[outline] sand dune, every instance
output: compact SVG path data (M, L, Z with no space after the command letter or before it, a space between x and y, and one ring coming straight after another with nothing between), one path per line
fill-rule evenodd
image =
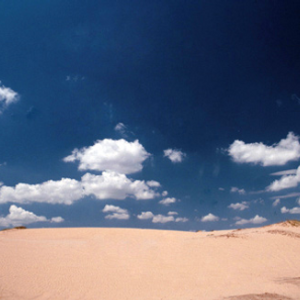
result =
M227 231L201 232L188 232L130 229L80 228L64 229L39 229L9 230L0 232L0 299L59 299L148 300L261 300L273 299L280 300L300 300L300 227L287 222L259 228Z

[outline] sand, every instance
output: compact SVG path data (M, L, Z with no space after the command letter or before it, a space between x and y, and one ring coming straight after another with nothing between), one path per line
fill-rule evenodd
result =
M126 300L233 300L300 299L300 228L284 223L258 228L227 231L199 232L188 232L133 229L87 228L6 230L0 232L0 299L69 299Z

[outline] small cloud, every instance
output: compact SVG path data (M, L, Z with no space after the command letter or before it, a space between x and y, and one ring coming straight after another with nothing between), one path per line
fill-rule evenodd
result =
M173 163L178 163L182 162L183 158L186 157L186 154L179 150L173 149L166 149L168 150L164 150L164 157L168 157Z
M17 92L13 91L11 88L5 87L5 86L1 84L1 80L0 82L0 114L9 106L14 103L15 103L19 100L19 96Z
M143 212L139 215L137 217L138 219L143 220L153 219L154 215L151 211L146 211L148 212Z
M159 182L152 180L146 182L149 187L160 187L161 186Z
M244 195L246 193L244 189L239 189L236 187L232 187L230 191L232 192L230 193L237 193L241 195Z
M280 199L276 199L273 203L272 206L275 207L279 205L280 203Z
M121 134L121 136L126 137L127 137L127 131L128 131L126 126L122 123L121 122L117 124L114 129L115 131Z
M178 213L174 211L170 211L169 213L168 211L168 215L178 215Z
M287 209L286 207L282 207L281 209L281 213L285 214L283 213L296 214L300 214L300 207L295 207L291 209Z
M74 149L71 154L63 159L64 162L72 162L79 161L79 170L108 171L112 171L124 174L132 174L141 171L143 167L142 164L150 155L139 142L140 141L128 142L123 139L117 140L105 139L103 140L99 140L92 146L79 149Z
M76 75L67 75L66 77L66 81L74 82L81 81L85 80L85 77L84 76Z
M160 201L159 200L159 204L161 204L167 206L171 204L176 203L176 198L172 197L172 198L169 197L164 199Z
M254 216L256 217L246 220L248 219L240 219L234 224L238 225L253 224L259 224L263 223L267 221L267 219L262 217L258 215Z
M299 197L296 201L296 202L300 207L300 199Z
M219 217L216 216L210 213L209 214L201 218L201 222L206 222L219 221Z
M232 203L227 207L230 208L231 208L235 210L239 210L242 211L249 208L249 206L247 202L244 201L240 203Z
M268 191L275 192L285 189L297 187L300 181L300 166L299 166L295 175L286 175L282 177L278 180L276 180L270 185L265 189Z
M239 140L235 140L230 146L228 150L229 155L231 156L234 162L239 163L248 163L259 164L263 166L269 166L284 165L290 161L294 161L300 159L300 150L299 137L292 132L287 135L286 139L282 139L279 143L271 146L264 145L263 143L251 143L247 144L244 142Z
M1 217L0 220L0 227L21 226L33 223L40 222L50 222L53 220L64 220L60 217L55 217L50 220L49 220L44 216L38 216L33 213L15 205L11 205L9 209L9 214L5 217Z
M169 194L168 193L167 191L163 191L162 194L163 197L165 197Z
M156 215L155 215L152 220L153 223L161 223L174 222L174 217L172 216L164 216L160 214Z
M126 220L130 218L130 216L127 209L120 208L119 206L109 205L105 205L104 210L103 208L102 212L107 213L113 213L106 216L105 215L105 219L113 219Z
M177 217L175 220L175 222L185 222L189 221L189 219L184 217L185 218L181 217Z
M125 209L123 209L118 206L110 205L105 205L105 206L102 211L103 212L105 213L110 212L121 213L125 213L128 211Z
M51 219L51 223L59 223L64 222L64 219L61 217L54 217L52 218Z
M225 189L221 187L219 187L218 190L221 191L225 191Z

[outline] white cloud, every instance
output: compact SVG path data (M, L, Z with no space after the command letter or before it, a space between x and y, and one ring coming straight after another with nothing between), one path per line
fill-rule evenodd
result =
M98 199L111 199L122 200L128 197L132 197L138 200L143 200L152 199L159 195L148 186L146 184L144 181L136 180L135 181L126 177L126 175L113 172L103 172L102 175L94 175L87 172L82 178L82 185L84 189L86 195L94 195Z
M5 217L1 217L0 220L0 227L19 226L26 225L32 223L41 222L54 221L54 222L59 220L60 222L64 220L60 217L55 217L50 220L49 220L44 216L38 216L31 212L27 211L20 207L14 206L16 205L11 205L9 209L9 214Z
M299 166L295 175L288 175L284 176L278 180L276 180L270 185L267 188L268 191L279 191L283 189L291 188L295 187L299 184L300 180L300 166Z
M168 193L167 191L163 191L162 194L163 197L165 197L169 194Z
M159 204L161 204L167 206L173 203L176 203L176 198L172 197L172 198L169 197L164 199L160 201L159 200Z
M147 220L152 219L152 222L154 223L158 223L177 222L187 222L188 220L187 218L177 217L175 220L174 215L178 215L178 213L176 212L168 212L168 215L166 216L160 214L156 215L155 215L150 211L146 211L148 212L143 212L139 215L137 217L138 219L143 220Z
M246 193L244 189L239 189L236 187L232 187L230 191L232 192L230 193L237 193L241 195L244 195Z
M53 217L52 219L51 217L51 222L54 223L60 223L64 221L65 220L61 217Z
M263 223L267 221L267 219L262 217L258 215L254 216L256 217L246 220L248 219L240 219L235 223L236 225L253 224L259 224Z
M177 163L182 162L183 158L187 155L186 154L179 150L173 149L166 149L168 150L164 150L164 157L168 157L173 163Z
M164 216L160 214L156 215L155 215L152 220L153 223L161 223L174 222L174 217L172 216Z
M273 203L272 206L275 207L280 204L280 199L276 199Z
M152 180L146 182L149 187L160 187L161 186L159 182Z
M113 213L106 216L105 215L105 219L113 219L126 220L130 218L130 217L129 213L127 209L120 208L119 206L109 205L105 205L104 210L103 208L102 212L107 213Z
M263 166L267 166L284 165L288 162L298 160L300 157L300 150L299 137L292 132L290 132L286 139L282 139L279 143L271 146L267 146L262 143L253 143L247 144L242 141L238 140L234 141L230 146L228 150L229 155L231 156L234 162L241 163L247 163L260 164Z
M178 215L178 213L174 211L170 211L169 213L168 211L168 215Z
M215 221L219 221L219 217L216 216L210 213L209 214L201 218L201 222L208 222Z
M300 207L300 198L299 199L298 198L296 202Z
M105 219L115 219L124 220L128 220L130 217L128 213L120 214L116 213L112 213L114 214L110 214L106 216L105 215Z
M128 137L128 133L127 135L128 131L127 126L120 122L120 123L117 124L114 129L116 129L114 130L122 135L120 136L126 137L124 138Z
M282 207L281 209L281 213L285 213L296 214L300 214L300 207L295 207L291 209L287 209L286 207Z
M118 206L110 205L105 205L104 209L101 211L105 213L110 212L118 213L120 214L129 212L125 209L123 209Z
M177 217L175 220L175 222L185 222L189 221L189 219L184 217Z
M155 216L154 215L151 211L146 211L148 212L142 212L139 216L138 214L137 218L143 220L151 219Z
M4 109L6 109L9 105L18 101L19 100L19 96L17 92L13 91L11 88L5 87L5 86L1 84L1 80L0 82L0 114L2 113Z
M126 175L113 172L103 172L103 175L95 175L88 173L85 174L80 181L74 179L64 178L58 181L54 181L50 180L40 184L30 184L20 183L13 187L2 185L0 188L0 204L9 202L20 203L28 203L35 202L55 204L64 204L69 205L76 201L81 199L85 196L92 195L101 200L106 199L111 199L122 200L128 197L134 198L138 200L143 200L152 199L160 195L158 194L143 181L130 179L126 177Z
M286 170L273 173L269 174L272 176L278 176L291 175L295 175L297 171L297 169L289 169L291 170Z
M249 208L249 206L247 202L244 201L240 203L232 203L227 207L230 208L231 208L235 210L239 210L242 211Z
M81 183L76 180L67 178L63 178L58 181L54 181L50 180L40 184L31 184L19 183L14 187L6 186L4 185L0 187L0 203L14 202L15 203L25 203L36 202L56 204L65 204L69 205L73 203L73 202L82 198L83 194Z
M117 140L105 139L103 140L99 140L92 146L79 149L74 149L71 155L64 158L64 162L72 162L79 161L79 170L111 171L112 171L124 174L128 174L135 173L142 170L142 164L150 155L139 142L140 141L128 142L123 139Z
M300 196L300 193L288 193L290 194L286 194L284 195L271 197L271 199L278 199L276 198L280 199L284 199L289 198L296 197Z

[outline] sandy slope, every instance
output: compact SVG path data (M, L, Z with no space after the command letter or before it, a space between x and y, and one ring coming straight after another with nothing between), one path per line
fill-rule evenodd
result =
M188 232L124 229L81 228L65 229L40 229L10 230L0 232L0 299L62 299L145 300L149 299L166 300L195 300L224 299L233 300L300 299L300 227L292 227L284 224L260 228L230 231L200 232L196 233Z

